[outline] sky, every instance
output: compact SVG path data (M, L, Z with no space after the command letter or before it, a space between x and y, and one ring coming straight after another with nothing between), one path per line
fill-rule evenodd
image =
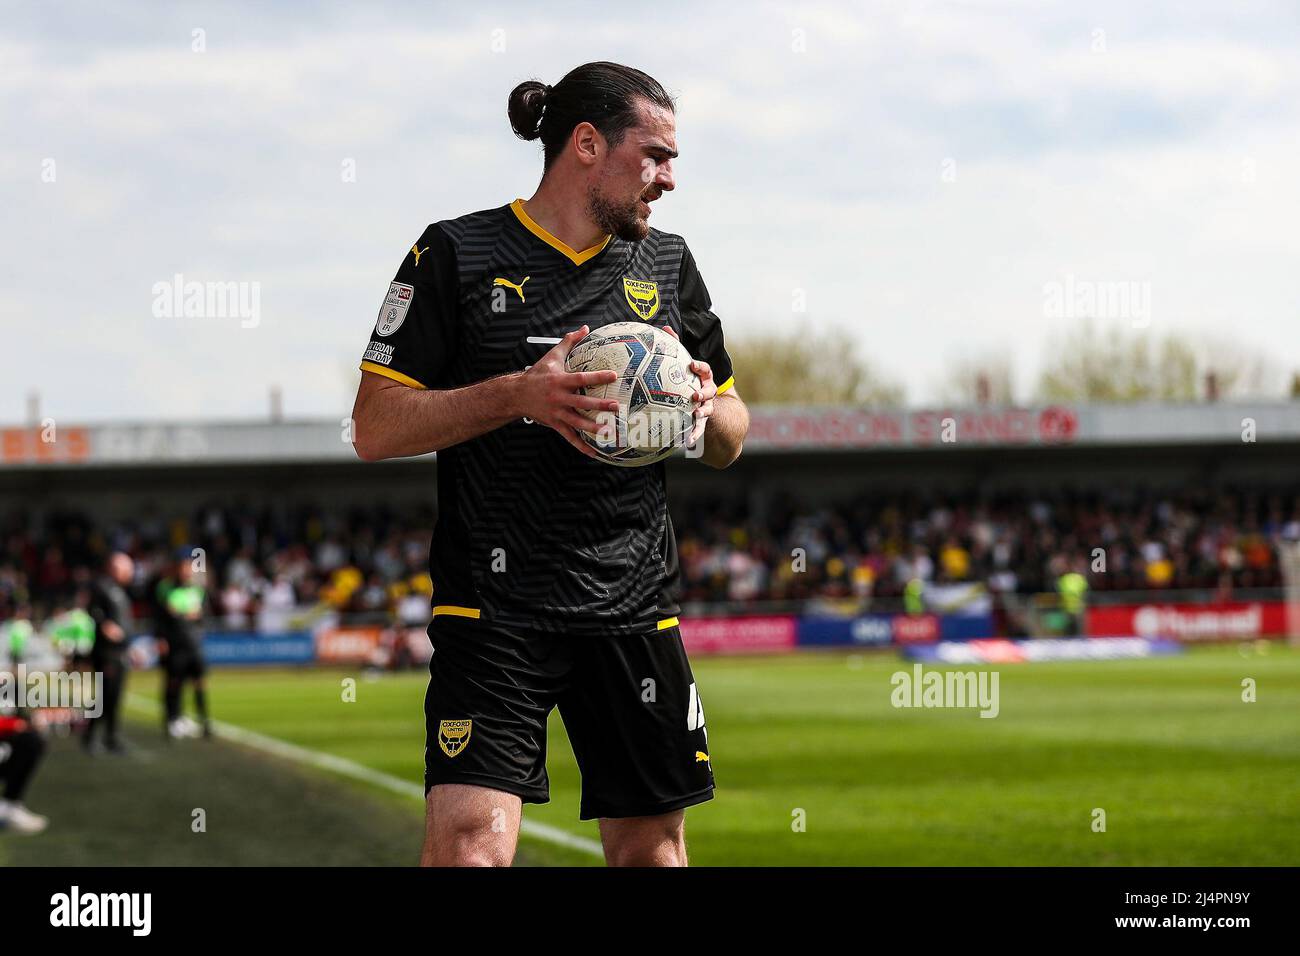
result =
M509 90L527 77L554 83L571 67L596 58L630 63L656 76L679 101L677 189L656 204L652 225L687 237L730 341L777 330L849 330L860 355L918 406L942 401L959 363L986 359L1010 364L1018 400L1030 400L1042 369L1087 309L1060 307L1062 290L1108 304L1102 316L1148 336L1173 334L1266 356L1279 369L1299 369L1300 8L1288 3L1001 3L713 4L601 4L3 4L0 60L0 423L23 423L34 391L42 414L64 422L251 419L267 415L269 390L280 388L287 418L347 416L369 332L396 266L428 223L530 196L540 175L539 146L513 137L504 111ZM181 281L237 285L247 309L222 315L176 315L169 288ZM1105 291L1133 291L1131 314Z

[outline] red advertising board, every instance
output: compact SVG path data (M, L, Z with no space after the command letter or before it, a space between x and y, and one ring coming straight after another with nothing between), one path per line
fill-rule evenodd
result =
M939 640L940 626L938 617L933 614L922 614L918 615L895 615L892 624L894 642L899 645L934 644Z
M691 618L682 620L680 626L683 642L689 654L735 653L767 653L793 650L796 642L796 619L791 616L751 616L731 618Z
M338 627L324 629L316 633L315 646L317 660L327 663L370 663L381 641L382 629L378 627Z
M412 661L418 664L427 664L432 656L432 647L426 626L405 628L404 639L410 652Z
M1080 423L1077 411L1064 405L1038 408L946 408L908 411L849 408L808 409L755 408L747 440L757 447L784 448L854 448L939 447L954 440L962 445L1005 446L1072 443L1079 439Z
M1281 637L1286 634L1286 605L1281 602L1229 602L1205 605L1152 603L1148 604L1093 607L1087 610L1087 633L1089 637L1134 636L1149 638L1168 638L1190 643Z
M45 464L87 461L90 455L89 431L85 428L66 428L61 430L37 428L0 429L0 463L28 463Z
M322 663L341 664L361 664L382 667L392 665L398 650L398 641L405 645L406 659L413 664L426 664L432 656L432 650L425 627L413 627L394 630L373 626L326 627L315 633L315 658Z

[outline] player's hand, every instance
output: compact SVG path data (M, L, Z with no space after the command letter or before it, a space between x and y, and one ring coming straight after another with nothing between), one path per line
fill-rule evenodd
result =
M104 635L111 641L117 643L123 641L125 637L125 633L121 626L117 623L112 621L106 621L102 626Z
M688 446L694 446L703 435L707 424L707 420L714 412L714 401L717 391L710 365L704 361L693 360L690 364L690 370L700 378L700 388L693 393L692 399L696 403L694 413L695 425L687 442ZM670 327L665 326L664 331L680 341L679 335Z
M613 399L601 399L579 394L581 388L613 383L617 376L613 370L593 372L568 372L565 363L574 346L590 332L587 325L569 333L536 363L522 373L519 379L519 406L524 416L554 429L579 451L589 457L596 458L596 452L577 435L579 431L595 434L600 430L600 423L582 414L582 410L617 414L619 404Z

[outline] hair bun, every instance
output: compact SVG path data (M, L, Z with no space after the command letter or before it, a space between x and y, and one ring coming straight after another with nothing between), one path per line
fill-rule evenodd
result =
M510 95L508 103L508 117L515 135L524 140L536 140L540 135L540 126L543 113L552 87L537 80L528 80L516 86Z

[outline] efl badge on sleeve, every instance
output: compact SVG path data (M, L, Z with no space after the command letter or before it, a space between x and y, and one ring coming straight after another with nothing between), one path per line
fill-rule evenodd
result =
M385 337L394 333L403 323L407 315L413 296L413 286L404 283L392 282L378 318L375 330L378 336Z

